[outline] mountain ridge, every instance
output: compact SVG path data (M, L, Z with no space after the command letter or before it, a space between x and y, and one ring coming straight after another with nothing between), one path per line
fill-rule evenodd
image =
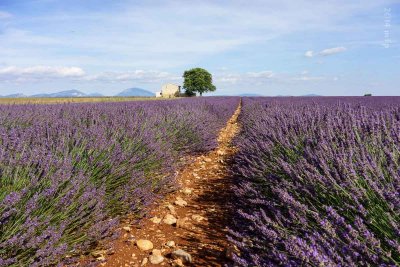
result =
M53 93L41 93L30 95L29 96L21 93L16 93L3 96L0 96L0 98L20 98L24 97L43 98L47 97L51 98L62 97L103 97L104 95L96 92L90 93L85 93L81 91L74 89L69 90L65 90ZM126 97L151 97L155 96L155 93L141 88L129 88L122 91L113 96Z

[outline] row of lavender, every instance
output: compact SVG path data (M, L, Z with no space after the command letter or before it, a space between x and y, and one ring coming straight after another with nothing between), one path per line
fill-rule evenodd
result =
M304 266L400 266L400 97L342 98L326 98L247 98L243 100L243 107L240 119L243 129L235 142L239 149L233 168L237 183L238 212L231 233L231 238L239 247L242 253L235 259L240 266Z
M118 223L119 218L126 213L133 213L140 217L148 204L161 195L174 188L173 172L177 161L182 155L210 150L216 146L216 137L219 130L233 113L239 101L237 98L204 98L182 100L87 104L29 105L0 105L0 266L46 266L73 260L73 255L78 255L96 244L97 240L109 237L111 231Z

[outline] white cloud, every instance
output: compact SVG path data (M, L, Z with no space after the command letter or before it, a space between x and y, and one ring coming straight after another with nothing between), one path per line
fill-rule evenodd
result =
M148 70L137 70L122 72L101 72L97 74L87 74L81 67L71 67L37 66L25 67L7 66L0 69L0 82L5 81L19 82L39 81L59 79L94 82L108 82L113 83L136 82L144 83L165 82L169 82L181 80L181 77L167 72Z
M10 13L3 11L0 10L0 19L7 19L12 17L12 15Z
M275 73L271 71L262 71L258 72L236 73L228 73L218 74L214 76L214 80L217 82L226 83L237 83L241 82L248 83L252 83L256 82L258 83L273 78L275 75Z
M318 55L325 56L331 55L346 51L347 49L345 47L341 46L342 47L337 47L325 49L318 53L320 54Z
M306 57L313 57L314 53L313 55L313 51L309 50L310 51L306 51L305 54Z
M79 78L84 76L85 72L81 68L77 67L61 67L43 66L21 67L11 66L0 68L0 81L19 81L17 82L36 80L43 80L59 78Z
M294 76L293 80L300 81L311 81L324 80L325 78L326 77L318 76L309 76L303 75L305 76L295 77Z
M314 52L310 50L305 52L305 56L310 58L315 56L316 55L323 56L327 56L343 52L347 50L345 47L341 46L340 47L336 47L325 49L315 54Z
M166 69L174 69L212 58L227 51L251 49L253 43L263 47L269 40L305 31L334 31L340 32L344 29L349 32L376 27L376 23L366 25L340 24L358 13L373 10L393 0L379 0L366 2L361 5L351 1L339 0L330 1L284 0L278 2L271 0L254 0L251 5L246 5L240 0L233 0L227 5L220 1L205 0L196 2L186 1L123 1L117 5L109 4L111 8L89 10L76 8L74 12L51 10L46 14L21 14L17 16L18 23L9 25L18 29L3 29L4 33L0 35L0 58L14 64L34 64L51 65L61 61L63 65L85 64L89 68L123 70L120 66L151 69L161 68ZM43 46L51 48L43 50ZM263 51L254 51L255 54Z
M247 73L247 76L250 78L272 78L274 75L275 74L271 71L262 71L260 72L251 72Z
M133 82L133 81L146 83L174 81L182 79L181 77L167 72L147 70L133 70L135 71L117 72L103 72L98 74L85 76L83 79L89 81L94 81L115 82Z

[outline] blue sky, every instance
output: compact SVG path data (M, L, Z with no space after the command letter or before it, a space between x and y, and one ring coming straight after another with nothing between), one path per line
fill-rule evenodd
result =
M280 0L183 1L127 0L114 1L96 0L0 0L0 95L16 93L34 94L76 89L87 93L98 92L110 96L130 87L139 87L155 92L166 82L181 83L184 70L194 67L202 67L212 72L218 94L258 93L264 95L302 95L311 93L325 95L361 95L367 92L376 95L400 95L400 47L398 41L400 34L400 1L380 0L368 1L336 0L332 1Z

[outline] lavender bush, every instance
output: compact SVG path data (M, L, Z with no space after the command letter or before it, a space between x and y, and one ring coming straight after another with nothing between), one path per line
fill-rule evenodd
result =
M138 102L43 105L0 105L0 266L48 266L67 262L71 257L87 250L99 240L109 236L114 226L118 225L119 217L129 212L140 216L147 205L155 199L174 187L173 173L177 159L185 153L194 153L210 150L216 146L216 137L219 130L233 113L239 101L237 98L203 98L179 100Z
M234 226L231 230L231 240L240 247L241 254L236 257L235 262L242 266L400 266L400 97L341 98L244 98L240 121L243 127L241 135L234 141L240 150L234 160L233 170L237 180L235 192L238 199L238 210Z

